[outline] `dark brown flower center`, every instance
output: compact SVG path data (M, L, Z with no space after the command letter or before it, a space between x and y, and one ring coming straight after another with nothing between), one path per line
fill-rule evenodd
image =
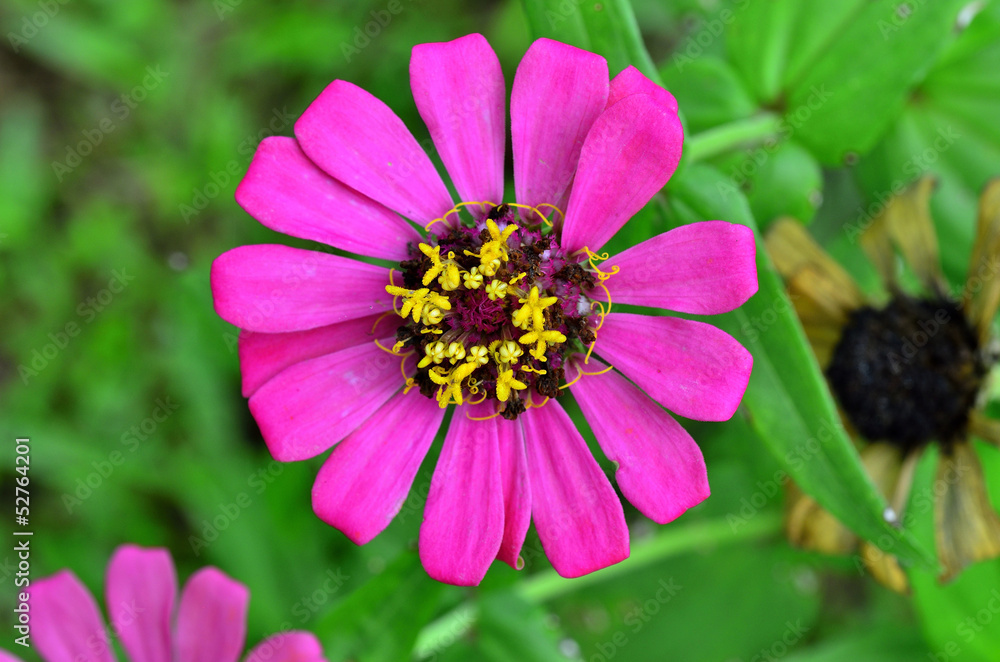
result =
M851 314L833 354L827 373L829 384L847 418L867 440L886 441L908 450L933 441L949 445L963 433L987 369L975 333L958 304L943 298L918 299L897 295L883 308L862 307Z
M412 259L401 263L402 279L386 289L398 299L403 324L398 328L395 353L415 352L419 364L409 383L426 396L436 398L441 406L494 399L502 416L513 419L532 404L557 395L564 376L564 361L567 354L586 350L596 337L592 328L594 307L588 295L597 285L600 273L591 268L585 256L567 256L558 244L556 234L540 223L528 223L511 204L493 207L485 219L450 227L412 248Z

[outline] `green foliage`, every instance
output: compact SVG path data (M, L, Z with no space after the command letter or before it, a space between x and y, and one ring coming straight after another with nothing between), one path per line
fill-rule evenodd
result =
M759 248L760 291L742 310L715 320L751 349L756 364L743 409L727 423L683 422L705 452L713 496L675 522L660 528L625 505L633 540L631 559L583 579L563 580L551 570L532 531L520 573L496 563L479 589L457 589L432 582L420 566L415 545L439 440L394 523L372 543L358 548L311 513L310 486L323 458L295 464L273 463L241 396L234 329L215 316L207 280L212 259L234 245L292 241L258 225L236 205L232 194L261 138L291 134L295 118L333 78L351 80L385 101L422 140L427 137L409 91L407 62L413 45L482 31L498 53L509 87L519 59L534 37L558 39L605 55L613 74L631 64L667 87L679 101L686 134L685 158L671 183L611 241L612 254L682 223L716 218L762 228L784 214L801 220L870 292L875 280L855 240L887 195L926 171L939 175L933 204L946 272L953 287L964 279L979 190L1000 168L1000 3L987 1L973 18L964 1L636 0L548 0L249 3L233 0L200 3L12 0L0 8L0 173L0 477L11 495L14 436L32 437L33 573L37 578L70 567L102 601L104 568L113 549L126 541L171 549L182 580L202 565L215 565L252 588L248 643L289 627L317 632L330 660L749 660L830 660L994 659L1000 646L1000 617L984 622L1000 578L1000 562L977 563L946 587L936 581L932 515L915 507L902 532L882 520L883 503L863 473L779 281ZM788 475L864 538L888 537L910 568L913 597L892 596L858 570L858 562L792 550L781 535L784 483ZM995 505L1000 504L1000 452L978 445ZM0 621L8 633L15 595L11 572L0 572ZM936 456L929 452L918 468L914 491L930 488ZM609 476L614 469L583 430ZM571 399L566 408L583 424Z

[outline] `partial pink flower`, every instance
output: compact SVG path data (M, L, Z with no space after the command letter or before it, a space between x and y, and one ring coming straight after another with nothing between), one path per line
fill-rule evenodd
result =
M114 552L107 571L105 593L110 624L106 626L93 596L71 571L63 570L50 577L32 582L29 591L31 642L45 662L110 662L114 660L113 641L116 637L131 662L237 662L244 651L249 590L214 567L206 567L189 578L178 601L176 572L169 551L124 544ZM244 658L245 662L326 662L318 641L311 633L287 632L266 639ZM0 660L18 660L0 651Z
M336 255L275 245L238 247L218 257L212 268L216 312L239 328L243 390L273 457L283 461L309 459L336 446L320 471L313 489L314 512L360 545L380 534L399 511L450 405L455 407L430 487L419 544L423 565L434 579L461 585L478 585L496 557L516 568L531 520L557 572L572 578L627 558L629 542L622 504L579 432L555 397L568 391L579 403L607 457L617 463L617 484L640 511L661 524L671 521L710 494L704 462L696 443L663 407L688 418L721 422L735 413L748 383L753 358L735 339L711 325L679 318L611 312L612 301L706 316L731 311L757 290L754 236L747 227L719 221L697 223L667 232L612 257L598 252L667 182L680 161L683 135L674 98L631 66L609 82L607 62L600 56L544 38L533 43L518 68L510 95L515 199L505 203L506 87L498 59L482 35L474 34L450 42L417 45L410 62L411 85L416 105L461 201L456 203L433 163L400 119L385 104L348 81L333 81L295 124L295 138L264 139L235 195L245 210L271 229L395 265L391 268Z

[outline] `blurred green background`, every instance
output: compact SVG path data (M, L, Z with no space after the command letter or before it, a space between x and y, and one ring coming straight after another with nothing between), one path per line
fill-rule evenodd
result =
M615 239L614 250L696 217L753 216L761 227L782 214L802 220L864 283L873 283L850 232L896 184L933 171L942 179L933 203L947 272L957 284L964 277L979 189L1000 167L1000 14L995 3L853 0L816 4L758 0L638 0L633 11L649 56L615 24L633 25L625 3L398 0L399 13L387 14L388 1L328 2L4 0L0 13L0 380L0 467L5 502L13 503L13 438L30 436L34 576L70 567L101 599L105 565L115 547L126 542L170 548L183 580L200 565L215 565L252 588L248 645L289 626L316 631L331 660L832 660L1000 660L1000 615L987 606L1000 581L998 562L980 564L944 589L916 570L914 597L897 596L874 583L853 561L793 550L781 536L783 458L744 409L728 424L687 424L706 454L713 496L674 523L658 528L628 506L634 558L618 566L572 582L555 577L532 530L520 574L497 562L475 591L440 585L427 578L416 557L416 538L437 450L427 459L399 518L371 544L359 548L312 515L309 490L322 459L287 465L272 463L240 392L235 330L215 316L207 281L211 260L232 246L288 240L258 225L236 205L232 194L259 141L268 134L291 135L294 120L332 78L352 80L388 103L419 138L427 137L408 89L408 59L412 45L481 31L499 54L509 86L517 63L536 35L562 36L607 55L614 73L630 62L656 71L681 102L689 150L674 182ZM13 542L0 551L2 647L12 651ZM994 499L1000 501L1000 452L981 449ZM768 333L764 326L736 328L737 337ZM929 539L926 520L914 532Z

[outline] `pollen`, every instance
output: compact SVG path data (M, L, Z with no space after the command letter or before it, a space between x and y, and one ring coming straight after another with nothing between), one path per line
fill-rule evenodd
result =
M606 258L589 252L566 254L559 245L551 223L539 208L508 204L474 203L487 211L486 218L465 219L459 211L464 202L448 213L451 218L438 235L431 229L425 241L411 245L410 258L400 264L403 280L400 285L390 282L385 291L394 297L394 310L400 319L393 354L417 357L416 371L407 377L407 388L414 387L442 407L494 400L497 414L510 419L558 394L568 356L591 350L606 307L591 299L610 275L596 268L594 260Z

